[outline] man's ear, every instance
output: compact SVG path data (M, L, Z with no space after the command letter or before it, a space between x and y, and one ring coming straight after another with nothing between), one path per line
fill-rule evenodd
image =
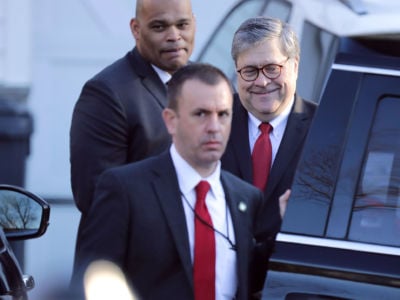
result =
M139 32L140 26L138 21L136 20L138 19L132 18L130 21L130 27L132 34L137 42L139 39Z
M162 112L162 117L164 121L166 127L170 135L174 135L176 130L177 114L175 111L169 108L165 108Z
M194 29L196 33L197 25L197 21L196 17L194 13L192 13L192 17L194 22Z
M296 78L297 78L299 69L299 59L300 58L296 57L293 62L294 73L296 74Z

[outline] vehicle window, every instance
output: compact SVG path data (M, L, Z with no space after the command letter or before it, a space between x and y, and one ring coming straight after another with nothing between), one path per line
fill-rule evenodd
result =
M250 0L248 1L243 1L235 7L232 10L221 23L199 56L198 61L210 63L218 67L223 70L235 85L236 81L236 76L235 67L231 57L231 44L234 33L241 23L248 18L258 16L263 14L280 18L286 21L288 20L291 8L290 4L281 0L277 1L255 0Z
M297 83L297 91L302 97L311 101L318 102L320 101L321 95L327 79L329 71L334 60L339 45L339 41L338 37L326 31L325 31L309 22L305 22L300 38L301 48L299 72Z
M400 129L400 123L398 120L400 109L400 98L392 97L385 97L379 102L363 164L362 172L358 183L356 196L352 212L352 218L349 233L349 239L358 241L378 243L383 245L400 246Z
M290 200L285 215L282 226L282 232L305 234L315 236L325 236L328 219L336 189L336 184L346 144L345 142L352 114L354 103L350 100L356 98L357 88L359 84L359 78L356 73L333 70L325 91L325 95L312 122L319 126L311 126L295 176L292 187L291 199L295 199L295 201ZM346 91L346 97L343 96L343 86L350 86Z

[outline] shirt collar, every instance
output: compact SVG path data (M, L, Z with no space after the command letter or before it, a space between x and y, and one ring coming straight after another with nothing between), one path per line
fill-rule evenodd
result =
M285 129L289 115L291 111L294 104L294 98L293 96L291 103L286 107L284 111L268 123L274 128L273 129L271 133L273 135L277 135L283 132ZM249 121L248 120L249 128L249 134L254 137L257 137L259 133L259 126L262 122L249 112L248 111Z
M170 152L171 156L177 175L179 186L182 193L186 194L191 192L201 180L205 180L209 182L211 189L212 193L217 197L224 194L220 180L221 164L219 160L215 171L211 175L203 179L198 172L186 161L182 157L178 152L174 144L172 144L170 148Z
M158 75L162 82L165 84L170 80L172 76L167 72L163 70L152 64L152 66L155 71Z

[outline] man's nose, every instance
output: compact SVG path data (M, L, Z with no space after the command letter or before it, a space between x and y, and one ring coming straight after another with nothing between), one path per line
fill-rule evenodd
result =
M273 80L270 79L260 70L258 75L256 79L254 81L255 84L261 86L265 86Z
M167 39L170 40L179 40L181 37L181 33L179 29L175 26L170 26L168 29L167 35Z
M217 114L212 114L209 118L207 125L207 130L210 131L218 131L220 128L220 124L219 115Z

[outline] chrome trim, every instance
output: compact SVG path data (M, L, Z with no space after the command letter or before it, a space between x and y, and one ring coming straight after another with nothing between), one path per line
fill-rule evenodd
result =
M23 281L25 286L27 290L30 290L34 288L35 287L35 283L34 278L30 275L23 275Z
M324 247L334 248L348 250L359 251L373 253L391 255L400 256L400 247L396 247L386 246L364 243L349 241L329 239L330 238L321 238L290 234L282 233L278 233L276 241L288 243L295 243L305 245Z
M369 73L378 75L382 75L399 76L400 78L400 70L394 70L385 68L367 67L353 65L341 64L334 63L332 66L332 69L339 70L362 73Z

